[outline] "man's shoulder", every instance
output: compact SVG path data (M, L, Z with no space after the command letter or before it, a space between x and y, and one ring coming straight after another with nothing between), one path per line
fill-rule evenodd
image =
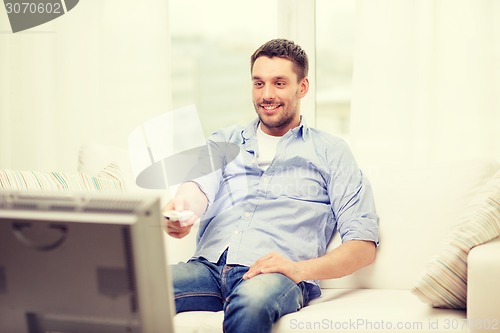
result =
M347 147L348 145L346 141L342 138L333 134L326 132L326 131L311 127L309 127L308 130L309 134L313 140L317 142L318 141L326 145L331 146L342 146Z
M309 137L316 153L318 157L322 159L328 165L341 163L350 163L354 162L354 157L350 148L345 139L327 132L314 128L309 128Z

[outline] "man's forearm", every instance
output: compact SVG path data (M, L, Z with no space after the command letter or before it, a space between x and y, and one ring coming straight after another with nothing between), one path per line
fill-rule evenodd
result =
M375 257L376 248L374 243L370 241L364 241L352 240L344 243L321 257L296 263L300 273L300 280L319 280L344 277L370 264L374 261Z
M199 217L207 210L208 200L206 196L200 189L196 183L192 182L186 182L180 186L177 192L174 200L176 204L180 204L184 205L183 209L186 209L192 211ZM188 207L184 206L188 204Z
M339 278L350 274L372 263L375 257L375 244L370 241L364 241L352 240L344 243L335 249L321 257L313 259L298 262L294 262L279 253L273 252L257 260L243 277L245 279L249 279L259 274L274 273L280 273L285 275L297 283L306 280L321 280L335 278Z

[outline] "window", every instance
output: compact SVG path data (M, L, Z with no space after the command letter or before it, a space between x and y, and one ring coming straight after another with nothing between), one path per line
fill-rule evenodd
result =
M277 29L276 18L276 1L262 0L243 1L221 0L170 0L169 7L171 27L172 71L172 104L175 109L190 104L196 104L206 137L217 129L237 123L247 123L255 117L251 96L250 54L266 40L275 38Z
M170 0L169 6L172 42L172 104L175 109L189 104L196 104L205 134L208 135L216 129L238 123L245 123L256 117L252 104L249 59L253 51L264 42L270 39L295 33L303 34L305 30L316 31L315 42L311 46L299 42L307 51L312 59L311 78L316 81L311 84L310 94L316 94L316 115L306 117L309 124L336 135L347 138L349 129L350 91L352 68L352 52L354 40L354 0L319 0L306 2L286 0L262 0L242 1L220 0ZM310 8L312 14L308 18L304 7ZM309 41L308 36L301 36L304 40ZM311 29L311 25L315 25L315 29Z
M317 127L332 134L348 139L349 133L351 86L353 59L355 16L355 0L316 0L316 117Z

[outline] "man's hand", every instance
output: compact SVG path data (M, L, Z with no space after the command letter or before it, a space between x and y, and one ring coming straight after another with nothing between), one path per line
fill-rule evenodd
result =
M174 200L172 200L165 205L162 209L163 212L174 210L180 211L189 210L195 213L187 220L182 222L184 226L182 226L179 221L171 221L165 218L166 222L166 230L169 235L175 238L182 238L189 234L192 226L201 215L203 214L207 207L208 201L205 195L194 182L187 182L180 186Z
M179 221L175 221L175 222L171 221L167 221L166 226L167 233L172 237L180 239L188 235L192 227L192 223L191 225L184 226L181 226Z
M260 274L273 273L280 273L286 276L292 280L296 283L302 282L302 272L300 268L300 264L294 262L280 254L275 252L273 252L257 260L250 268L246 274L242 278L246 280Z
M168 234L172 237L180 239L188 235L194 222L198 219L198 216L194 215L189 218L189 220L184 222L185 226L181 226L180 221L172 221L166 218L165 217L166 225L166 230ZM163 207L162 211L176 210L180 211L184 210L185 203L183 197L177 197L176 199L169 202Z

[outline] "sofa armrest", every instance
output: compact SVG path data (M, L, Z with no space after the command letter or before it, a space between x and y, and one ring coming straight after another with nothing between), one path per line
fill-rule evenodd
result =
M491 241L473 248L469 253L468 258L468 285L467 308L467 324L469 325L471 333L480 332L500 332L500 237Z

